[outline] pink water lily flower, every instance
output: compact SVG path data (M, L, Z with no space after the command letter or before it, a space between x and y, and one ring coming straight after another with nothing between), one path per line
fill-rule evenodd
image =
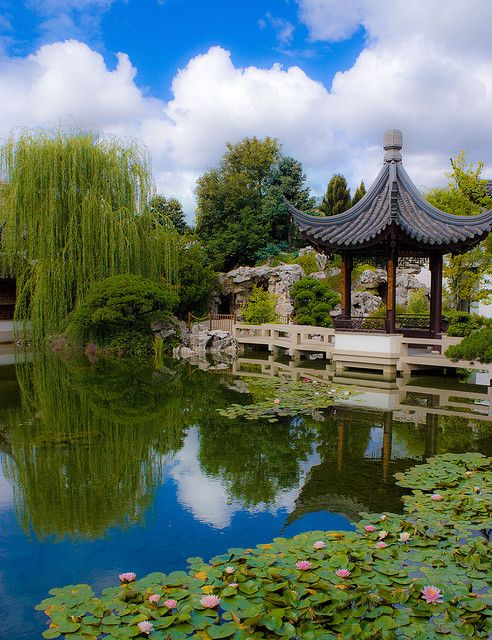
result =
M200 601L200 603L203 607L208 608L214 608L218 606L220 602L220 598L216 596L212 595L208 595L203 597Z
M274 404L279 404L280 402L280 401L278 398L273 400Z
M129 583L136 580L136 573L132 572L124 572L126 573L119 574L119 580L123 583Z
M374 532L376 529L377 528L373 525L365 525L364 528L365 531L368 532Z
M173 609L176 608L178 603L177 602L175 599L167 599L164 601L164 605L169 609Z
M302 560L295 563L296 568L302 571L306 571L312 568L313 565L310 561Z
M376 543L376 547L379 548L384 548L388 546L384 541L380 541Z
M148 597L148 600L153 603L157 603L160 599L160 595L158 594L153 594Z
M137 624L137 626L140 632L148 635L152 630L153 632L153 624L149 621L142 621Z
M351 574L350 570L346 569L340 569L335 572L338 577L343 578L348 578Z
M400 538L399 536L400 541L405 542L407 542L410 538L411 537L409 533L407 532L403 532L401 533L400 534Z
M432 585L426 586L422 589L421 593L427 604L435 604L443 602L442 598L442 594L440 589Z
M442 496L439 494L432 494L430 497L431 499L435 501L439 501L442 500Z
M388 536L388 532L384 530L382 530L378 533L378 537L381 539L383 539L387 537Z
M231 566L226 566L224 570L227 574L233 574L235 571L235 567Z
M229 585L227 586L231 587L236 588L240 585L238 583L232 582L234 583L229 583Z
M326 543L324 541L318 540L320 541L316 541L313 543L313 547L318 550L324 549L326 547Z
M475 493L479 493L481 492L481 488L479 486L475 486L473 489Z

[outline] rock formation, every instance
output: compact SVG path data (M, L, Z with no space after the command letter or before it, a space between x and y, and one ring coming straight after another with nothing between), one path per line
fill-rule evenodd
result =
M221 330L210 330L207 323L196 323L188 330L185 323L181 324L181 345L173 350L174 357L181 357L188 358L196 356L202 356L205 354L217 354L221 353L235 355L237 351L237 343L230 332Z
M293 284L304 276L304 272L298 264L283 264L274 268L266 265L255 267L240 267L229 272L221 275L220 279L222 291L213 308L213 312L235 313L240 320L242 307L248 300L254 285L262 287L278 297L276 311L279 316L288 316L294 311L290 292Z

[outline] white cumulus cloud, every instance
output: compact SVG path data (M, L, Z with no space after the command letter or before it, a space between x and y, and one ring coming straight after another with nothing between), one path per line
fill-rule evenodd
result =
M450 0L443 11L441 0L343 0L299 0L299 12L313 40L338 40L346 38L362 27L367 35L367 43L350 69L336 74L331 84L315 81L298 66L236 67L230 52L217 45L191 59L185 67L177 71L172 84L172 98L167 102L140 89L135 82L136 71L125 53L118 53L116 68L109 70L102 56L87 45L73 39L45 45L26 58L0 57L0 93L2 100L0 136L5 137L13 127L57 125L61 120L83 128L95 128L123 137L141 139L151 151L159 191L181 198L191 216L193 205L193 193L196 177L219 161L227 142L235 142L247 135L279 137L285 151L303 162L310 183L320 195L332 173L342 172L353 186L363 177L367 183L377 174L382 158L381 142L384 129L399 127L404 133L404 162L417 185L427 187L443 181L443 172L449 168L449 158L464 147L472 161L481 160L492 166L492 47L488 32L490 6L486 0ZM72 10L92 3L81 0L50 0ZM99 9L110 3L100 0Z

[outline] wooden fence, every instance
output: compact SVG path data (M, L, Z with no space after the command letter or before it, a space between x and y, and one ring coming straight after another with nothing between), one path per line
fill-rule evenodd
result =
M209 313L202 317L198 317L189 312L188 314L187 325L188 330L191 330L192 325L195 323L200 323L207 324L209 330L220 330L232 333L236 322L236 316L233 314L217 314Z

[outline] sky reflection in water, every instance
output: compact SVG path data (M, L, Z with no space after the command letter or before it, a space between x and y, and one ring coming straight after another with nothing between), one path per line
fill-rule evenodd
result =
M281 535L289 536L308 529L349 529L359 510L400 510L401 490L394 485L392 475L434 452L484 450L491 425L473 418L469 420L441 416L430 425L405 422L395 414L340 407L327 412L324 421L293 419L274 424L222 418L216 408L251 400L228 373L207 373L181 363L156 374L147 364L92 365L79 361L61 362L56 356L37 356L32 364L0 368L0 638L22 640L39 637L45 623L43 614L33 613L32 606L44 597L50 587L88 581L100 589L114 583L118 573L129 569L141 575L154 570L168 571L183 568L187 557L200 555L206 559L231 547L249 547Z

